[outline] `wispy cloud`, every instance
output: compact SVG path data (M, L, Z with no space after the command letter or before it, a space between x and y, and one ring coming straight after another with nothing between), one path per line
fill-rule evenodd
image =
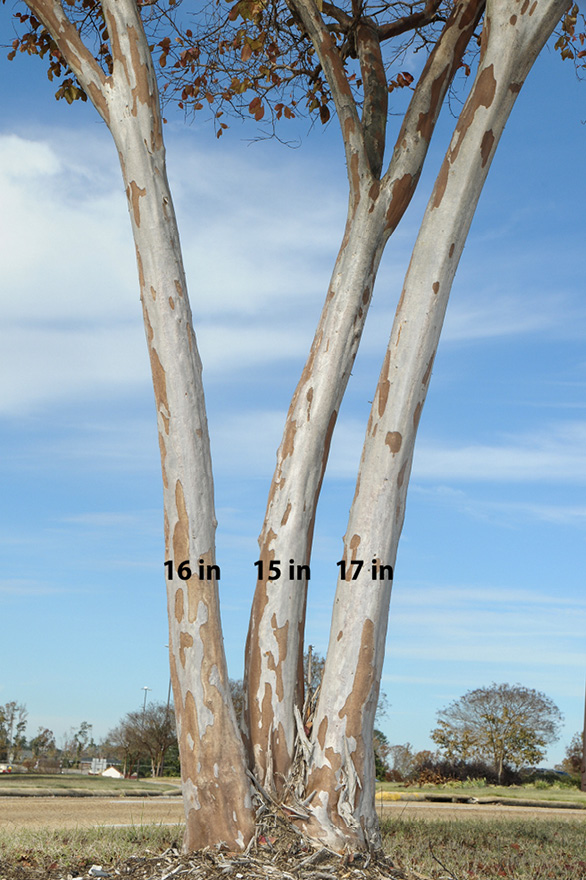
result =
M538 430L516 436L503 435L501 444L479 444L475 443L449 446L441 441L433 444L428 440L417 447L415 455L413 472L416 479L426 479L489 482L494 481L505 481L515 483L532 481L537 482L551 481L579 483L586 481L586 421L569 421L540 426Z
M512 500L494 501L477 497L472 492L443 485L435 486L427 486L414 482L410 488L411 495L426 497L430 502L443 507L450 507L466 513L474 517L491 521L503 526L516 525L530 521L544 522L564 526L583 527L586 523L586 506L582 505L562 504Z
M96 128L91 146L78 149L79 132L69 144L63 135L40 131L37 138L0 135L0 199L3 205L3 247L0 255L3 324L0 330L0 415L24 414L54 403L105 390L118 396L150 381L138 296L134 251L116 156L106 132ZM169 132L170 173L174 189L193 310L207 378L225 378L237 370L242 374L296 359L300 369L308 351L342 234L346 208L346 190L322 159L301 169L285 150L273 151L269 163L261 150L240 154L227 148L201 149ZM583 326L572 303L561 294L553 297L533 294L531 311L520 292L496 293L475 287L474 304L455 302L448 314L444 339L457 342L539 332L559 326ZM382 262L375 300L392 304L398 297L409 248L401 231L390 259ZM384 307L366 329L364 348L382 359L393 319L393 306Z
M572 680L576 678L576 670L583 669L586 662L583 635L586 624L586 600L567 596L560 598L542 591L475 584L456 586L406 584L395 588L391 609L387 656L392 662L405 661L416 663L465 664L476 681L499 674L502 678L525 676L533 669L535 675L542 676L553 668L566 668ZM422 668L418 665L415 674Z
M63 587L57 584L25 579L4 579L0 581L0 594L7 597L12 596L20 598L27 596L38 596L67 593L75 591L70 587Z
M93 528L108 529L112 528L116 529L123 528L135 527L139 526L144 529L145 525L153 516L160 517L160 511L146 511L144 512L129 513L111 512L98 512L86 513L59 518L58 522Z

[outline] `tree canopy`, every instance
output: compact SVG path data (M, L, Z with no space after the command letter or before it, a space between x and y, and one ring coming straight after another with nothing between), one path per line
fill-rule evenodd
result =
M490 686L471 690L438 713L438 725L432 732L431 736L449 760L459 759L464 761L475 759L486 761L492 764L500 781L504 768L509 767L514 769L537 764L545 755L545 747L558 739L560 726L563 716L553 701L543 693L520 685L494 684Z

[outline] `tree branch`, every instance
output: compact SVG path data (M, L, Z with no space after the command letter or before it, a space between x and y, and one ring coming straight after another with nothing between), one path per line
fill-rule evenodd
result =
M363 113L361 121L366 152L373 176L379 180L383 164L386 136L388 105L388 96L387 81L378 37L374 29L363 23L359 23L356 33L356 44L360 63L364 93Z
M285 0L292 13L300 19L316 51L331 91L343 136L351 193L356 194L359 180L350 170L357 160L352 158L358 156L359 166L363 166L363 159L365 147L358 111L344 68L339 51L322 17L314 0Z
M323 12L339 23L343 33L347 33L353 22L351 17L344 11L335 5L328 2L323 2L322 7Z
M424 10L420 12L414 13L378 27L378 35L380 42L402 34L407 31L422 27L432 22L440 5L443 0L427 0Z
M108 123L109 117L105 88L108 79L92 54L84 43L77 29L66 14L60 0L26 0L28 6L50 33L63 57L92 101L101 117Z

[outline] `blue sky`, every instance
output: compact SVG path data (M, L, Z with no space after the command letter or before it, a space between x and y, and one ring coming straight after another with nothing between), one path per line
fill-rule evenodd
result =
M457 275L417 443L405 525L397 560L383 683L391 708L382 726L391 740L427 749L436 711L471 688L504 681L536 688L554 699L566 716L564 734L544 763L558 762L573 733L582 726L586 669L586 599L584 584L586 512L586 306L584 298L586 87L554 53L546 49L522 91L496 155ZM21 57L11 64L0 59L3 90L0 126L0 474L0 616L0 704L13 699L28 705L30 737L40 725L52 727L58 738L86 719L98 740L128 711L141 706L145 684L153 700L166 700L168 679L161 484L155 416L128 216L113 144L90 106L57 104L39 60ZM239 678L255 574L256 543L285 414L309 347L343 231L347 194L341 139L335 126L285 128L284 136L303 137L299 150L256 137L254 125L235 122L219 143L205 119L188 126L170 110L166 130L169 163L204 371L215 473L223 620L230 673ZM382 263L367 328L336 431L316 527L307 628L308 642L325 652L336 573L368 413L412 243L455 121L444 112L418 192ZM7 10L3 10L2 43L12 40Z

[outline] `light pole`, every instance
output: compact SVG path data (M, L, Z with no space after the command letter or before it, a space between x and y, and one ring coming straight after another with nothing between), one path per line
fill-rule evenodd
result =
M142 728L144 734L144 724L145 720L146 706L148 691L153 690L147 686L143 686L144 694L143 708L142 715ZM137 766L136 777L138 782L139 778L140 766L140 752L137 761Z
M142 722L144 727L144 719L146 710L146 706L148 691L149 691L153 690L149 687L145 686L142 688L145 692L144 696L143 709Z

